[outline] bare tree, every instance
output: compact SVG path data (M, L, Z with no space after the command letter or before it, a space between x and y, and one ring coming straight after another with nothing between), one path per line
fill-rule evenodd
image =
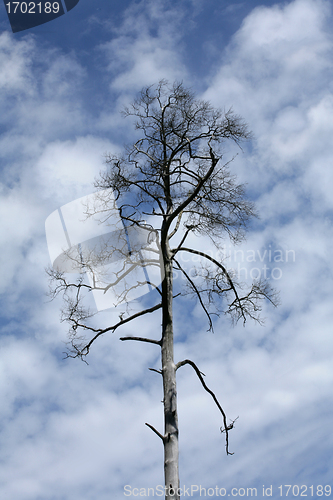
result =
M67 274L55 269L50 270L52 296L63 292L65 300L63 319L70 323L70 346L67 356L84 359L97 338L145 315L161 309L162 319L161 337L156 339L136 336L120 337L122 341L131 340L156 344L161 350L161 370L151 369L161 374L163 380L164 432L160 432L150 424L146 423L161 440L164 447L165 499L179 499L178 448L178 430L176 372L182 366L189 365L193 368L203 387L212 397L221 414L222 420L221 432L225 433L227 454L231 454L229 450L229 431L233 428L234 420L228 423L226 415L215 395L207 386L197 365L190 359L174 362L173 300L181 295L192 294L199 302L208 322L208 329L213 331L213 315L229 314L234 321L252 319L260 321L261 302L267 300L276 306L276 294L266 281L255 281L245 290L235 273L224 266L222 242L227 236L234 244L242 241L249 220L256 215L253 204L245 198L244 186L237 184L235 176L230 173L229 162L223 161L226 140L238 144L251 137L244 122L230 110L226 112L214 109L209 103L195 98L192 91L177 83L172 86L163 81L156 85L143 89L138 98L124 113L126 117L134 117L139 139L120 157L106 155L107 168L96 183L98 205L86 207L87 217L98 214L101 223L109 224L116 210L124 227L101 240L96 248L77 248L66 253L79 273L78 281L69 282ZM130 302L132 292L143 286L151 287L151 306L134 313L129 308L119 316L119 322L100 329L91 320L92 314L82 304L82 293L86 290L102 290L104 294L111 288L118 289L114 305ZM193 246L193 235L209 238L216 253L202 251ZM97 273L111 260L119 264L114 271L103 276ZM195 256L196 263L186 264L184 255ZM146 273L141 280L135 273L143 269ZM90 274L90 283L86 283L83 278L84 273ZM183 279L174 281L174 272ZM151 269L154 281L147 276ZM90 334L88 339L79 333Z

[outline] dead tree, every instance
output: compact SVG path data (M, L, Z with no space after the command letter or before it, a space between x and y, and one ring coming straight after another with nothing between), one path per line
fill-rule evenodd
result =
M86 208L87 217L98 214L102 223L106 224L117 210L124 229L99 243L98 249L67 251L67 257L73 261L79 274L78 280L71 282L66 274L56 269L50 270L52 295L64 292L65 304L62 318L70 323L70 346L67 356L85 359L96 339L123 326L139 317L161 309L162 321L161 337L155 339L135 336L120 337L123 342L129 340L152 343L161 348L161 370L152 369L161 374L163 380L164 432L160 432L150 424L146 423L161 440L164 447L165 499L179 499L178 448L178 430L176 372L182 366L191 365L205 390L211 395L221 414L222 421L221 432L225 433L227 454L231 454L229 450L229 432L235 421L228 422L224 411L213 392L208 388L198 367L191 359L174 362L173 301L181 295L191 294L198 300L207 319L209 330L213 330L213 315L229 314L234 321L251 319L258 320L262 302L267 300L276 305L276 294L265 281L254 281L245 291L237 276L223 264L222 240L227 237L235 244L242 240L249 220L256 215L253 204L245 198L244 185L239 185L229 169L230 160L224 161L226 141L238 144L251 136L244 122L230 110L226 112L214 109L209 103L195 98L192 91L177 83L172 86L163 81L156 85L143 89L138 98L123 114L127 117L134 117L136 129L141 137L119 157L106 155L107 168L96 182L98 205ZM130 302L131 293L139 287L149 285L152 289L150 306L134 313L126 309L115 324L99 328L91 319L92 314L84 308L81 295L86 290L101 290L105 292L117 286L116 304ZM119 252L118 265L112 276L97 276L96 267L103 268L115 252ZM202 251L193 247L193 235L208 238L215 253ZM155 282L146 275L145 279L127 279L139 269L154 270ZM197 264L185 262L184 255L196 257ZM181 286L174 282L174 272L182 276ZM83 279L84 272L91 275L88 285ZM90 334L88 339L79 333ZM146 251L142 258L143 247Z

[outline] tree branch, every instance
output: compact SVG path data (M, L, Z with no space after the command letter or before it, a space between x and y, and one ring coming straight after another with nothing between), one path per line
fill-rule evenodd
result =
M166 225L167 230L168 229L173 220L193 201L205 183L209 178L213 172L219 160L220 159L213 156L212 159L212 164L206 173L200 180L197 185L194 189L192 193L180 204L168 218ZM211 149L211 155L213 154Z
M234 423L236 419L228 425L226 415L220 404L217 399L213 391L208 388L204 380L200 371L194 362L188 359L176 363L176 370L182 366L189 364L195 371L201 383L204 388L212 397L217 406L221 413L223 418L223 422L224 426L220 428L221 432L226 432L226 451L227 455L233 455L234 453L229 452L229 437L228 432L234 427Z
M81 357L81 359L88 354L91 346L94 341L100 336L110 331L115 331L118 327L123 325L143 315L154 312L162 307L162 302L152 307L136 313L126 318L121 320L116 324L104 329L97 330L85 325L78 324L73 326L79 327L78 326L84 329L93 331L98 333L85 345L79 350L74 344L75 337L72 340L72 345L76 352L75 356L68 355L68 357Z
M165 437L150 424L149 423L145 423L145 425L149 427L158 437L160 437L163 442L165 441Z
M140 337L134 337L131 336L127 337L121 337L119 340L123 341L130 340L145 342L150 343L156 344L161 346L161 341L157 341L157 340Z
M148 368L149 370L157 373L162 375L162 371L160 370L159 370L152 368Z
M186 277L192 288L196 294L203 309L208 319L209 325L209 330L207 331L211 331L214 333L213 323L210 315L203 301L200 293L193 281L175 258L174 260L177 265L179 269L184 275Z
M182 216L182 212L180 212L178 216L177 222L175 227L173 231L172 231L168 237L168 240L170 240L177 232L179 228Z
M241 310L242 314L241 314L245 323L246 319L246 318L244 313L242 309L242 305L237 291L233 282L229 274L226 269L222 264L212 257L205 253L200 251L185 247L179 247L174 251L174 255L180 251L183 251L195 254L201 256L210 261L214 263L217 267L221 269L226 277L229 284L233 291L235 295L235 300L238 304Z

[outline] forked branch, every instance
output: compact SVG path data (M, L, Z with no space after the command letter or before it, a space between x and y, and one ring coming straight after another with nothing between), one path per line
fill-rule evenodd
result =
M94 341L100 336L110 331L114 332L118 328L123 325L143 315L151 313L161 308L163 303L159 303L152 307L136 313L126 318L120 320L120 321L113 325L104 329L95 329L86 325L78 323L75 323L72 327L76 333L77 328L79 327L85 330L89 330L98 333L87 343L79 348L75 344L76 337L77 336L73 335L72 342L72 346L75 353L72 355L69 354L67 357L73 357L71 358L81 357L81 359L88 354L91 346ZM160 346L160 342L151 339L147 339L143 341L159 344ZM139 340L143 339L137 338L133 338L125 337L120 340L134 339Z
M272 303L272 305L277 306L279 302L278 294L265 280L255 280L251 288L250 292L241 297L237 290L237 286L241 288L233 279L231 275L221 263L211 256L201 251L186 247L179 246L173 250L173 259L178 252L188 252L199 256L213 263L217 268L221 270L224 277L229 288L221 288L219 285L213 292L220 295L229 290L233 292L234 298L231 303L229 303L226 313L233 315L236 322L241 318L243 319L243 323L245 323L248 317L260 322L260 318L258 314L261 310L261 308L257 301L265 299Z

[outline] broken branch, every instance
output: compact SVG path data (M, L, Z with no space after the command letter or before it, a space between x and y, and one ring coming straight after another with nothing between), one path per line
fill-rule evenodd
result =
M149 423L145 423L145 425L149 427L155 434L161 438L163 442L165 441L165 437L156 429L150 424Z
M234 425L235 420L231 424L227 425L227 418L225 413L219 402L216 397L213 391L208 388L202 376L202 374L194 362L188 359L176 363L176 370L182 366L189 364L195 371L201 383L204 388L212 397L217 406L222 414L224 426L220 428L221 432L226 432L226 451L227 455L233 455L233 453L229 452L229 440L228 431L232 429Z

